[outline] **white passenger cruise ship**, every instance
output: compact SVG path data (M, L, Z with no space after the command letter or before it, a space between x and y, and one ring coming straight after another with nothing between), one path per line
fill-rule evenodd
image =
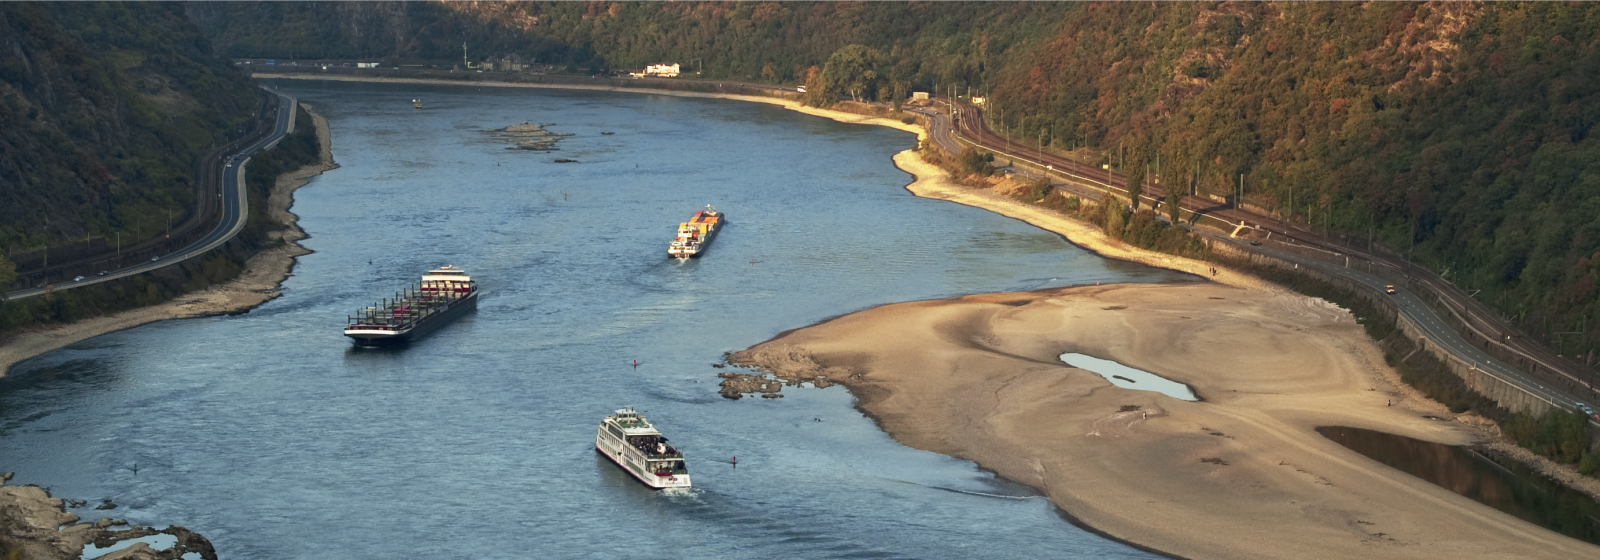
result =
M687 467L682 453L667 443L667 438L663 437L642 415L630 408L617 410L614 414L604 417L598 429L596 449L644 484L656 489L675 488L687 488L691 486Z

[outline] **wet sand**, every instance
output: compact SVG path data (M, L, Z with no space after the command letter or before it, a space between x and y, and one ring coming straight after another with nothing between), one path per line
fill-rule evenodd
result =
M329 128L325 119L313 111L309 105L302 104L312 116L322 150L319 162L277 177L268 202L268 212L275 219L288 226L284 231L271 233L269 238L281 238L284 243L264 249L247 261L243 272L234 280L196 292L185 294L164 303L70 323L29 330L17 334L0 344L0 377L4 376L15 363L88 338L161 320L241 313L278 297L277 287L289 276L297 257L311 252L296 243L307 236L296 222L298 217L288 211L293 201L293 193L311 178L338 166L332 160Z
M1489 436L1466 420L1454 422L1423 419L1423 414L1453 418L1441 405L1416 396L1383 361L1381 353L1347 312L1321 300L1287 292L1211 284L1097 286L886 305L794 331L735 355L730 362L758 365L789 379L820 375L851 388L861 409L907 446L969 459L1005 478L1037 488L1070 515L1114 538L1190 558L1552 558L1594 557L1600 549L1511 517L1352 452L1313 431L1320 425L1354 426L1450 444L1478 443ZM1191 386L1203 401L1189 403L1155 393L1116 388L1092 372L1064 366L1057 358L1063 352L1077 352L1123 363Z

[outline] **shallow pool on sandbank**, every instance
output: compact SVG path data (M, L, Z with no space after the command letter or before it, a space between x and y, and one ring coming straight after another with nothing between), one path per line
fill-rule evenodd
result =
M1322 435L1358 453L1501 511L1560 533L1592 543L1600 544L1600 504L1586 494L1573 490L1514 461L1497 459L1463 446L1453 446L1360 428L1330 426L1317 428Z
M1076 353L1063 353L1058 358L1070 366L1096 373L1117 387L1136 390L1153 391L1186 401L1199 401L1197 397L1189 386L1163 378L1157 375L1124 365L1117 362Z

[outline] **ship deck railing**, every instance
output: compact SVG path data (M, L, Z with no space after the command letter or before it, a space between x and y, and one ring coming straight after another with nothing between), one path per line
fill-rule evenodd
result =
M361 327L385 330L397 330L409 327L432 315L442 311L443 307L447 304L464 299L465 293L460 294L444 292L415 297L394 300L383 306L381 311L347 318L347 328ZM391 316L397 308L411 306L412 310L397 317Z

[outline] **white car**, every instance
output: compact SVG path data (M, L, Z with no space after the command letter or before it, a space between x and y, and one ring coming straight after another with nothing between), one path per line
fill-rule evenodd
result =
M76 282L80 282L84 280L86 278L83 276L78 276L74 278L75 283Z

